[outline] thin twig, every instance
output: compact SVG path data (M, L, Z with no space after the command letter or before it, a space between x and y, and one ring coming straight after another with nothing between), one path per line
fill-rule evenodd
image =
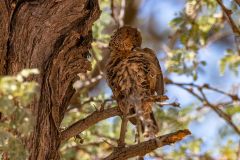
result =
M209 46L215 42L222 39L233 35L234 34L230 31L225 31L223 32L216 32L212 35L209 37L208 36L207 45L206 43L205 48L208 46Z
M76 105L72 105L69 107L67 107L69 108L65 111L68 112L72 110L77 108L78 109L82 109L83 106L90 103L90 102L94 102L92 101L97 102L95 101L94 100L92 96L91 98L88 99L90 100L87 100L80 104Z
M232 120L231 116L230 116L221 110L221 109L214 105L210 103L205 95L202 90L201 88L200 91L201 95L202 93L203 98L206 103L207 107L208 106L213 110L228 123L235 131L238 135L240 135L240 131L238 127L232 122Z
M92 134L96 136L101 138L108 139L114 142L117 142L118 139L105 135L98 132L93 132Z
M240 36L240 30L239 29L233 20L231 16L232 12L232 11L226 8L223 3L222 0L216 0L221 7L225 15L225 16L227 19L231 27L233 32L237 35Z
M103 139L103 142L109 145L110 146L112 147L110 148L115 148L116 146L115 145L110 143L105 139Z
M77 90L81 90L86 87L90 86L103 78L104 76L103 72L99 71L101 72L96 76L91 78L87 78L84 80L79 80L76 82L75 83L75 87Z
M170 106L178 108L180 108L180 103L176 102L166 103L168 102L157 102L156 104L161 107L166 106Z
M238 135L240 135L240 130L233 122L230 116L223 111L217 106L220 104L213 104L210 102L209 101L203 91L203 89L206 89L214 91L228 96L234 100L239 100L239 98L237 95L233 95L220 90L205 84L206 85L201 86L191 83L177 83L172 81L168 79L165 81L169 84L172 84L177 86L187 91L195 97L206 106L210 107L214 112L215 112L229 124ZM191 89L185 86L194 87L199 91L201 95L199 95Z
M231 94L221 90L217 88L215 88L207 84L199 85L192 83L180 83L174 82L169 79L166 79L166 82L169 84L171 84L179 86L185 86L194 87L198 89L205 89L214 91L224 95L228 96L233 99L236 100L240 100L240 98L236 95L238 94ZM200 96L197 96L199 100L200 98L201 100Z

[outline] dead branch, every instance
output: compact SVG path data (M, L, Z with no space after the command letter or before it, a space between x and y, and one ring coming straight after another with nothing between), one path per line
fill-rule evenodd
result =
M147 141L134 145L128 146L130 147L119 148L115 149L109 156L104 159L105 160L124 160L132 157L144 155L160 147L174 143L181 140L188 135L192 134L191 133L190 131L186 129L187 130L180 130L176 132L164 135L151 140Z

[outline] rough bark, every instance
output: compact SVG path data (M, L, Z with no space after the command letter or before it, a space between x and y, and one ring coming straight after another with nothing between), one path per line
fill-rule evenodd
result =
M51 159L59 159L58 149L60 144L60 136L59 127L64 115L67 106L74 92L72 84L76 77L77 73L82 73L91 69L91 64L87 60L85 56L88 52L92 38L91 28L94 22L99 16L100 12L97 0L40 0L36 1L24 0L1 0L0 3L0 68L0 74L15 74L25 68L38 68L42 74L31 78L39 83L40 91L40 98L30 106L36 118L36 125L33 133L28 145L30 149L30 159L34 160Z

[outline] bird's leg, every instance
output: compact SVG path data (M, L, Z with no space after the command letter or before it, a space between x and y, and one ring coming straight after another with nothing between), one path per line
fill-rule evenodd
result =
M124 147L125 145L125 137L127 129L127 125L128 121L127 114L125 113L123 113L122 120L121 128L120 135L118 142L118 147Z
M141 141L141 136L142 130L141 123L139 119L140 118L137 118L136 131L137 129L136 138L136 142L139 144Z
M144 138L145 140L154 139L155 137L155 132L156 134L158 129L157 126L155 126L153 120L151 118L151 111L149 110L145 110L145 113L143 114L144 122L143 120L144 130Z
M145 140L154 139L156 137L154 131L154 125L151 119L146 119L144 123L145 127L144 136Z
M140 144L141 143L141 139L143 130L142 125L144 124L141 124L141 122L138 116L137 120L136 129L137 127L137 132L136 136L137 144ZM144 160L144 155L142 155L138 157L137 160Z

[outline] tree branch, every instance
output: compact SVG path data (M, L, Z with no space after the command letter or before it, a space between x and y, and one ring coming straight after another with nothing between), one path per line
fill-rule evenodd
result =
M222 0L216 0L221 7L223 12L224 12L225 16L227 19L232 29L235 34L240 36L240 30L239 29L233 20L231 16L232 12L232 11L226 8L223 3Z
M233 99L236 100L240 100L240 98L238 98L237 94L231 94L217 88L215 88L206 83L202 85L198 85L193 83L180 83L174 82L171 80L166 78L165 80L167 84L173 84L179 86L185 86L194 87L200 89L205 89L214 91L224 95L228 96Z
M85 118L76 122L63 131L61 133L61 141L67 140L68 139L72 137L77 135L91 126L105 119L119 115L121 115L121 111L117 108L119 107L116 107L112 108L106 109L102 111L96 111L92 113L92 114Z
M232 14L232 10L226 8L223 3L222 0L217 0L217 3L221 6L222 10L223 11L226 18L229 24L232 29L232 30L235 35L235 40L236 46L238 53L239 57L240 55L240 47L239 49L240 30L237 25L234 21L231 16ZM240 0L235 0L235 1L240 7Z
M119 148L115 149L109 156L104 159L105 160L124 160L132 157L144 155L160 147L174 143L181 140L188 135L192 134L191 133L190 131L186 129L187 130L180 130L176 132L172 133L157 137L157 138L146 141L138 144L129 146L130 147Z
M225 123L228 123L238 135L240 135L240 131L238 127L233 123L231 116L227 114L215 105L209 102L207 98L203 92L201 88L200 90L199 90L203 97L204 101L206 104L207 105L213 110L221 117L227 122Z
M125 0L121 0L121 3L119 9L120 7L119 11L120 9L119 13L117 13L116 7L114 1L115 0L111 0L111 15L113 19L117 26L118 27L122 27L124 24L124 19L123 21L125 13L126 2ZM116 15L118 14L118 16Z
M115 5L114 0L111 0L111 15L115 23L119 26L118 18L117 17L115 13Z
M119 17L119 24L121 28L124 24L124 21L123 21L125 13L126 1L124 0L121 1L121 6L119 15L118 19Z
M226 113L218 107L220 105L218 104L214 104L209 101L203 91L203 89L211 90L224 95L229 96L232 100L233 101L239 101L240 99L237 94L230 94L221 90L218 89L210 86L206 84L201 86L197 85L193 83L178 83L171 81L173 80L167 79L166 78L166 83L169 84L175 85L187 91L194 96L201 102L204 103L202 104L209 107L223 119L224 119L226 123L228 123L237 134L240 135L240 130L233 122L231 116ZM195 88L199 91L201 95L198 95L192 88ZM185 86L192 87L190 88L188 88Z

